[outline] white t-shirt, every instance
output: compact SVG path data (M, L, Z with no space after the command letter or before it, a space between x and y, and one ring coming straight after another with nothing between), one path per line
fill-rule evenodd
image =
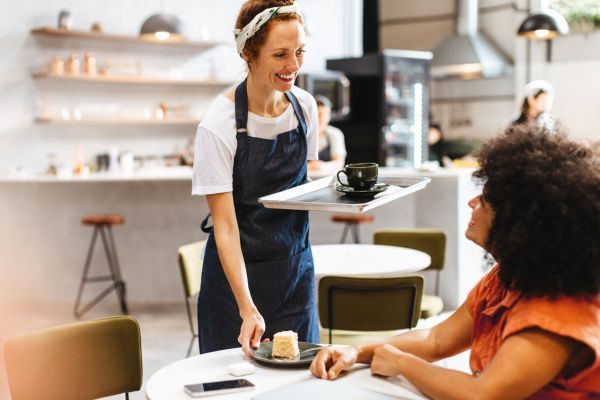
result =
M219 95L208 109L197 130L195 143L194 164L192 182L192 195L202 195L227 192L233 191L233 173L234 159L237 147L235 111L235 103L223 95ZM295 115L292 105L290 103L288 107L281 115L274 118L268 118L249 112L247 126L248 136L272 140L279 134L297 128L299 123ZM314 160L318 159L318 122L317 107L314 98L307 92L294 86L292 92L298 100L307 125L307 160Z
M333 126L328 125L325 131L328 141L330 148L330 153L331 157L346 158L347 152L345 145L345 140L343 132L339 129ZM326 146L320 146L319 152L320 151Z

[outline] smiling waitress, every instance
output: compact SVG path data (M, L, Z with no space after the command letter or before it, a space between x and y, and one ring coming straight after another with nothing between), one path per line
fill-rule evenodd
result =
M316 103L310 94L293 85L303 63L305 34L299 9L292 0L249 0L244 3L237 18L235 34L237 50L248 66L248 77L235 88L217 97L206 113L197 131L192 194L206 196L213 222L205 251L200 294L198 302L199 342L201 353L242 346L245 353L259 346L262 337L272 338L274 333L285 330L297 331L300 341L318 343L318 321L315 303L313 259L309 239L308 212L266 209L258 201L259 197L301 185L307 181L307 159L317 159L318 128Z

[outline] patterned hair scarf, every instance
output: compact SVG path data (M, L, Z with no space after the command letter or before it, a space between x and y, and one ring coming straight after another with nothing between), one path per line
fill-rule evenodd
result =
M247 40L254 36L271 18L277 14L292 13L301 16L300 10L296 3L288 6L267 8L255 16L250 23L249 23L241 29L235 29L234 33L238 54L242 56Z

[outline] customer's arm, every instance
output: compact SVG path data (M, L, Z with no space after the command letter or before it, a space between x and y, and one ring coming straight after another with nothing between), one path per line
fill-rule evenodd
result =
M506 339L486 369L480 374L475 376L465 373L440 367L389 345L383 346L375 350L371 365L372 374L387 376L402 375L426 395L434 399L511 399L515 400L528 398L553 380L563 369L572 355L580 348L580 344L574 340L535 328L516 333Z
M239 308L240 316L243 320L238 339L245 354L249 354L250 348L259 346L260 339L265 330L264 320L259 311L254 304L250 293L245 265L241 248L239 230L237 223L233 201L233 196L231 192L207 195L207 200L214 223L214 235L222 266Z
M472 325L472 318L464 304L447 319L431 329L413 330L381 341L350 347L321 350L311 365L311 371L315 376L325 379L336 379L341 372L350 368L356 363L371 363L375 349L387 344L428 361L434 361L448 357L466 350L470 344Z

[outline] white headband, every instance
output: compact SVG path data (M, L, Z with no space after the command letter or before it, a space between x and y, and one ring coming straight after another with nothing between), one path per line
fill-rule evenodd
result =
M249 23L242 29L235 29L234 33L238 54L241 56L245 47L246 41L256 34L261 28L264 25L276 14L293 13L301 16L299 7L295 4L286 6L269 8L264 10L255 16L250 23Z

